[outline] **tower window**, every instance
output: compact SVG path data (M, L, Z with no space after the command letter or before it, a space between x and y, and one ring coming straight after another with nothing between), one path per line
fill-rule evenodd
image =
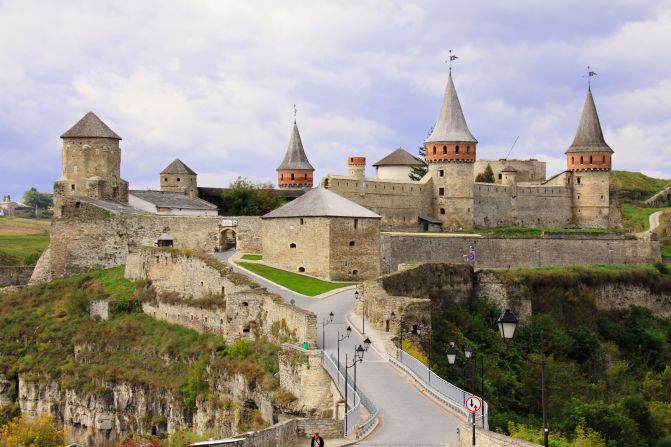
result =
M443 146L443 154L447 154L447 146Z
M355 241L350 241L349 244L350 247L354 247L355 245Z
M577 184L581 184L581 179L582 178L578 177L576 179Z
M436 146L433 146L433 155L436 155Z
M357 229L358 225L358 219L355 218L353 223L354 225L354 229Z
M500 172L498 175L498 179L501 180L502 179L502 175Z
M307 180L307 173L304 174L304 179Z
M294 243L290 243L290 246L288 247L292 248L296 248L296 244Z
M440 213L441 215L445 215L445 210L444 208L440 208Z
M439 187L439 196L444 196L445 189L441 187L440 189Z
M283 180L283 174L282 172L280 179Z
M579 196L578 194L577 199L580 200L580 195Z
M470 154L470 146L467 146L467 150L466 153L469 154Z
M300 225L303 225L304 223L304 219L302 218L300 218Z
M75 191L75 184L71 184L71 191Z
M168 179L166 176L164 179L164 182L167 182L168 180Z
M593 158L594 157L590 156L590 160L589 163L592 164L593 160Z
M580 156L580 164L584 164L583 156Z
M571 163L574 164L575 162L575 157L572 156L571 159Z
M440 177L444 177L444 170L439 170L439 175Z
M459 154L459 146L457 145L455 149L455 153L458 154Z
M291 173L291 180L294 180L295 178L295 177L294 173Z
M602 163L605 163L606 162L606 158L604 155L602 158Z
M178 182L180 182L181 179L179 177L175 180Z

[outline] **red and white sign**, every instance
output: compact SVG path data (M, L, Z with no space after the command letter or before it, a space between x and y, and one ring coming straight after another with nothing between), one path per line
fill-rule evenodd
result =
M466 400L465 405L468 411L472 412L470 413L475 413L479 411L482 407L482 401L479 397L475 396L471 396Z

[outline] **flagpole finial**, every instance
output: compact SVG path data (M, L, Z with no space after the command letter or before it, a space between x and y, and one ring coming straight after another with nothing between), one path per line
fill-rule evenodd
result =
M588 64L587 69L587 73L588 87L588 91L591 91L591 77L598 75L596 72L592 71L590 66Z
M293 105L294 117L294 124L296 124L297 109L296 104Z
M449 57L447 61L444 62L448 63L449 69L449 74L451 75L452 66L452 62L457 59L458 59L458 56L452 54L452 50L450 48L449 53Z

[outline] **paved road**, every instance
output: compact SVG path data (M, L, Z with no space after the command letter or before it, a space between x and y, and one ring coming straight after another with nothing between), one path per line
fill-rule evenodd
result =
M649 217L649 229L642 232L636 234L638 238L647 236L651 233L660 225L660 216L666 211L659 211L652 213Z
M380 446L447 446L457 439L457 428L460 424L459 420L434 402L425 397L396 369L370 349L365 355L364 362L357 365L357 386L361 388L379 409L382 420L380 428L364 442L359 445ZM353 290L346 290L322 299L311 298L288 291L262 279L252 277L255 281L289 301L294 298L295 304L316 313L318 320L318 345L322 345L322 323L331 311L335 316L334 321L325 327L326 352L337 354L337 333L344 334L348 325L345 316L353 310L355 302ZM356 346L362 343L362 338L354 330L350 337L343 340L340 344L340 362L344 365L346 352L350 358ZM219 259L226 261L232 252L218 254ZM244 270L234 267L236 271L246 274Z

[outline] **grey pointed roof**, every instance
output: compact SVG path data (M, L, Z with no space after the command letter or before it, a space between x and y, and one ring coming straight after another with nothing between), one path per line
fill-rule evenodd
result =
M197 173L187 166L181 160L177 158L172 162L162 171L161 170L161 174L180 174L197 175Z
M296 122L294 120L294 124L287 151L284 158L277 171L284 170L294 170L298 169L303 170L315 170L309 162L305 153Z
M437 121L430 136L424 141L428 143L435 142L470 142L477 143L477 141L468 128L453 81L452 77L450 73Z
M573 142L565 153L588 152L603 152L614 153L605 141L594 101L591 90L589 88L576 134Z
M512 165L508 164L501 170L502 174L504 172L516 173L518 172Z
M300 197L261 217L264 218L315 217L340 217L363 218L380 218L380 216L372 211L333 192L322 187L318 187L311 190Z
M122 138L113 131L96 115L91 111L90 111L72 127L61 136L61 138L106 138L120 140Z
M389 154L385 157L372 165L375 166L416 166L425 165L424 161L412 155L402 148L398 148Z

